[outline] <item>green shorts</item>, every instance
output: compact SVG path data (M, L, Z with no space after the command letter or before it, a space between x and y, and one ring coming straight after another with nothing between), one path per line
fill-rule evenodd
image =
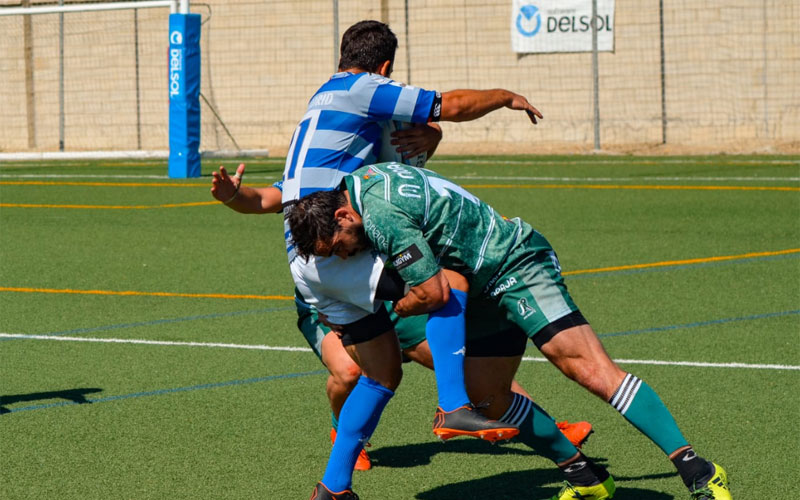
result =
M505 320L518 326L531 339L544 328L566 317L579 317L578 325L583 321L578 308L572 299L562 276L557 256L545 238L536 231L510 253L503 268L487 287L480 299L486 304L473 314L489 316L481 321L495 321L499 311ZM469 305L468 311L475 308Z
M309 345L317 356L321 359L321 343L325 335L331 330L319 321L317 310L295 297L295 301L298 315L297 325ZM402 349L410 348L425 340L425 328L427 320L427 315L415 316L401 319L392 309L392 305L389 301L384 304L389 313Z

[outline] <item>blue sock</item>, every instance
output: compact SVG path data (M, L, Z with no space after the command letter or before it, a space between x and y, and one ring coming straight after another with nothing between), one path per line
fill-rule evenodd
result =
M338 432L338 419L335 415L333 411L331 411L331 422L332 428Z
M331 492L337 492L350 488L355 463L364 443L366 443L375 429L385 406L394 394L394 392L382 386L378 382L361 375L357 384L348 397L339 415L337 437L330 455L322 482Z
M454 410L470 402L465 387L463 366L465 357L465 318L464 314L467 300L467 293L457 290L451 289L449 302L442 308L429 314L426 326L426 335L433 359L438 392L438 404L446 412Z

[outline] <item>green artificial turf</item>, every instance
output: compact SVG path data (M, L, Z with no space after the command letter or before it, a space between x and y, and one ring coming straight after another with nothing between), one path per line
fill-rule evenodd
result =
M166 164L158 161L43 161L0 164L0 333L45 337L0 338L0 497L4 499L305 499L322 476L330 449L325 370L297 332L280 215L243 216L211 201L210 174L221 162L204 162L201 179L166 180ZM698 452L728 469L734 499L752 500L791 484L800 455L793 429L800 412L800 157L784 156L633 157L621 156L525 157L436 157L427 165L458 182L508 216L521 216L544 234L558 252L570 291L615 360L655 387ZM355 473L354 490L365 500L551 498L562 478L550 462L517 443L494 445L466 438L438 443L429 430L436 400L434 375L419 366L405 365L405 377L371 440L372 471ZM617 480L619 500L663 500L689 497L668 459L609 406L566 379L530 346L516 378L557 420L590 420L597 430L583 451L608 467ZM265 186L280 178L283 159L247 160L246 183ZM118 342L82 342L77 339L114 339Z

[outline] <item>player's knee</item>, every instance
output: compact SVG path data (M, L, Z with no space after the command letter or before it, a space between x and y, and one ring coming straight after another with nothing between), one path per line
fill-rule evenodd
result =
M351 362L349 363L342 363L339 365L332 368L330 366L329 368L335 384L345 387L351 390L356 384L361 374L361 370L355 362Z
M395 391L401 382L403 374L402 369L400 365L395 366L392 364L388 364L380 369L373 369L368 373L365 369L364 375L376 381L384 387L390 390Z
M398 365L395 370L394 368L389 374L385 384L381 384L385 387L393 391L395 391L400 384L403 376L402 368Z

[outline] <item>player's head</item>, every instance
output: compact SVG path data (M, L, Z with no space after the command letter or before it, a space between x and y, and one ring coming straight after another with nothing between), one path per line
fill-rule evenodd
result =
M350 205L344 191L318 191L302 198L291 208L287 217L292 235L293 244L298 255L306 258L311 255L331 256L335 255L345 259L369 247L369 242L365 234L361 217Z
M389 61L388 74L392 68L398 43L396 36L386 24L372 20L359 21L348 29L342 36L340 53L339 70L345 70L357 68L367 72L378 73L382 65Z

